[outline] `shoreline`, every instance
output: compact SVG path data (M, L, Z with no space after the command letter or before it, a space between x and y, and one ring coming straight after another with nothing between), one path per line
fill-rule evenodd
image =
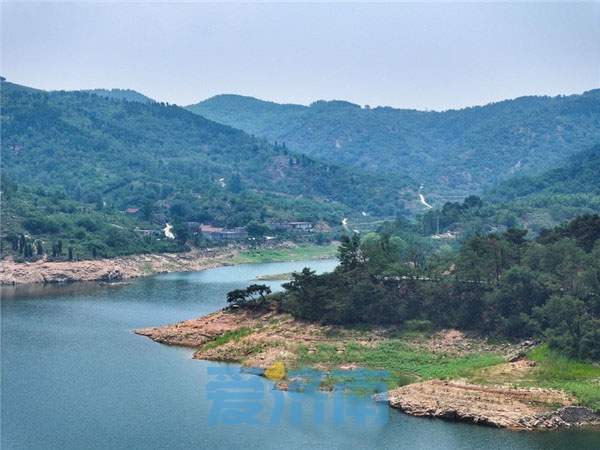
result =
M45 259L31 262L18 262L8 259L2 260L0 266L0 286L12 286L38 284L53 284L79 282L116 282L163 273L200 271L224 266L258 262L294 261L300 259L324 259L334 256L334 245L326 246L299 246L289 243L285 243L278 246L252 249L242 247L228 248L215 248L200 250L196 249L185 253L171 253L131 255L113 258L73 261L49 261Z
M498 344L474 337L469 337L456 330L444 330L431 335L396 337L398 329L381 327L368 331L304 322L271 308L263 311L243 310L222 310L197 318L169 325L133 330L137 334L163 344L194 348L194 359L237 363L254 373L265 376L273 382L276 389L287 390L297 389L305 380L295 378L294 369L313 368L324 374L319 387L323 390L336 389L340 379L360 377L361 369L389 370L388 391L375 395L374 400L387 402L389 406L410 415L471 423L515 430L548 430L600 424L600 413L578 403L577 399L561 390L529 384L524 386L517 382L520 377L532 375L537 363L521 356L514 360L516 354L522 354L533 345L526 341L520 344ZM381 354L393 355L388 362L381 364ZM512 375L512 382L498 379L498 375ZM392 374L395 367L407 376ZM460 370L448 369L449 366L462 366Z

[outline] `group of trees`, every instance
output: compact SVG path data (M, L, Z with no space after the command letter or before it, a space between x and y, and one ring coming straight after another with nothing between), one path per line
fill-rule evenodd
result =
M477 220L487 218L492 214L491 208L484 208L484 203L480 197L472 195L465 198L462 203L458 202L446 202L441 209L432 209L423 214L422 219L422 232L426 235L430 235L440 233L459 225L464 226L470 221L477 221L482 224L484 220Z
M15 254L19 255L25 258L30 258L34 256L34 245L36 249L36 254L40 255L43 254L42 242L38 241L32 242L26 238L24 234L18 234L13 233L8 236L7 240L10 241L12 250Z
M12 251L17 256L28 259L45 256L44 242L40 239L32 239L27 237L23 234L10 233L7 237L6 240L10 242ZM50 256L53 258L61 258L65 256L63 250L63 243L60 239L52 243ZM67 256L69 260L74 260L74 249L70 245L67 249Z
M254 308L264 305L267 299L267 295L271 294L271 289L267 285L261 284L253 284L244 289L236 289L227 293L227 301L230 308Z
M600 216L588 214L533 239L528 239L526 230L513 229L501 234L477 235L467 240L458 252L422 250L419 254L404 238L382 234L370 234L360 239L356 235L344 238L339 251L340 264L333 272L319 275L308 269L293 275L293 279L285 285L280 307L301 319L340 324L368 323L404 326L407 321L424 321L434 327L454 327L512 339L531 337L543 338L553 347L571 356L600 360Z

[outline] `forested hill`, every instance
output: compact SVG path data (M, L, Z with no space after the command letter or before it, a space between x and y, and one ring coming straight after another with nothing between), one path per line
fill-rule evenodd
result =
M563 166L549 170L539 175L531 176L516 177L500 184L490 191L490 198L498 200L510 200L535 195L546 195L550 196L559 195L590 194L600 196L600 144L574 155L565 161ZM600 143L600 134L597 139Z
M415 186L408 180L382 180L370 175L317 162L303 155L295 154L283 146L275 146L235 129L206 119L177 106L158 103L144 103L109 99L85 92L42 92L2 82L2 117L3 175L16 182L45 189L60 188L72 199L116 209L148 205L149 209L161 209L181 220L193 220L233 226L244 225L251 220L274 218L339 220L349 209L365 210L383 214L395 214L403 208L402 191L406 185Z
M409 173L425 185L426 191L445 194L477 192L513 175L540 172L555 165L568 156L584 150L597 143L600 126L600 88L577 95L550 97L523 97L482 106L442 112L431 112L385 107L370 108L340 101L318 101L309 106L283 105L235 95L220 95L187 108L192 111L211 119L278 142L285 142L289 148L322 160L370 170L384 171L394 175Z
M576 154L568 158L560 167L548 170L540 175L515 177L499 184L485 194L486 202L503 205L521 218L523 223L528 226L537 225L544 227L549 227L573 218L578 215L600 212L600 144L587 150Z
M483 231L497 230L501 227L515 227L528 229L533 235L581 215L600 213L600 144L570 157L557 168L548 170L538 175L515 177L500 183L484 193L482 198L474 196L467 197L463 202L447 202L440 208L432 208L422 215L422 231L427 235L448 231L467 236Z

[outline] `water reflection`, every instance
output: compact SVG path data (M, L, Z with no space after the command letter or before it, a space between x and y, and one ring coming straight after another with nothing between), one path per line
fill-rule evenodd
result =
M53 297L63 297L87 295L104 288L109 289L118 290L131 283L129 282L110 283L94 282L75 282L71 283L30 284L22 285L9 285L0 287L0 298L8 300L19 299L33 298L37 299Z

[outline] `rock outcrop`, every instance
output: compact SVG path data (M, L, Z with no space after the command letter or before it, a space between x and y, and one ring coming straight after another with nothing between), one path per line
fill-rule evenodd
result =
M135 334L146 336L157 342L171 345L175 345L198 348L224 334L245 327L253 326L256 321L249 312L241 312L234 314L223 311L219 311L202 317L181 322L175 324L134 330Z
M591 410L574 405L575 400L559 390L536 388L519 388L503 386L490 386L478 385L457 381L430 380L425 382L412 384L387 392L387 400L391 406L413 416L442 418L448 420L462 421L502 428L517 429L549 429L589 424L600 423L600 417Z

